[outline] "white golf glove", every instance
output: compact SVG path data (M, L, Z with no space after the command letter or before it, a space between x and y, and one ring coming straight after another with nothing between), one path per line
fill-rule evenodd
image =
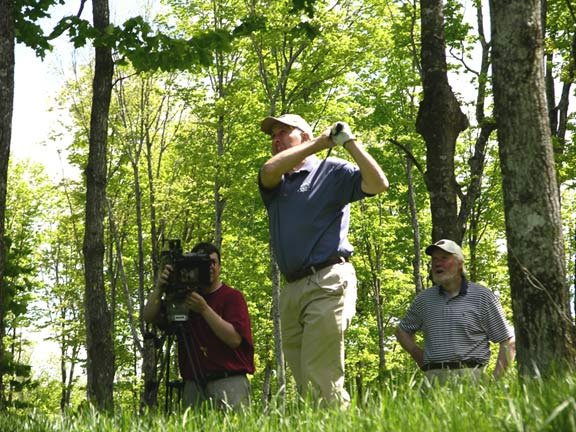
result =
M355 139L355 137L351 130L349 125L344 122L336 122L331 128L330 135L333 141L337 145L344 145L347 141Z

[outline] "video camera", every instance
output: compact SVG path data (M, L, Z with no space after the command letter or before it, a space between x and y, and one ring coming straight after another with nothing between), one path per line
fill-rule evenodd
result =
M201 291L210 286L211 280L210 267L211 269L211 260L209 255L204 253L183 253L180 239L164 240L164 246L169 245L161 253L161 257L162 265L171 265L172 269L166 287L166 297L167 317L170 322L180 322L187 321L189 312L186 303L186 298L190 292Z

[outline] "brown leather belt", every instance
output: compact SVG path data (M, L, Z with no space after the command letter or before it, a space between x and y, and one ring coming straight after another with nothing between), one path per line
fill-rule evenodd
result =
M332 257L321 263L306 267L298 271L285 275L286 281L290 283L308 276L312 275L320 270L332 265L349 261L349 257L340 256Z
M486 365L474 360L464 360L466 361L454 362L448 362L428 363L423 365L421 369L425 371L437 369L455 369L472 368L483 367Z

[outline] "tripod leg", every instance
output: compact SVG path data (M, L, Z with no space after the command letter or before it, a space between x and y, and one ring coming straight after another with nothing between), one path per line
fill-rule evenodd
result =
M171 408L172 392L170 388L170 353L173 339L173 335L169 335L167 339L166 356L166 364L165 387L165 414L169 414L169 408Z

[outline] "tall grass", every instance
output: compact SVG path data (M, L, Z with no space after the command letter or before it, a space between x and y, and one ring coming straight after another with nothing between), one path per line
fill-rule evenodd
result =
M71 432L163 431L232 431L236 432L353 431L421 431L456 432L507 431L528 432L533 431L576 432L576 376L570 375L546 380L509 381L478 383L462 382L440 388L430 388L417 378L391 379L381 389L372 389L361 397L354 399L349 409L323 408L301 401L289 401L284 404L277 400L265 408L256 403L241 413L227 413L206 409L168 415L156 414L143 415L137 412L125 412L107 415L88 410L71 414L49 416L32 411L7 413L0 416L0 431L67 431Z

